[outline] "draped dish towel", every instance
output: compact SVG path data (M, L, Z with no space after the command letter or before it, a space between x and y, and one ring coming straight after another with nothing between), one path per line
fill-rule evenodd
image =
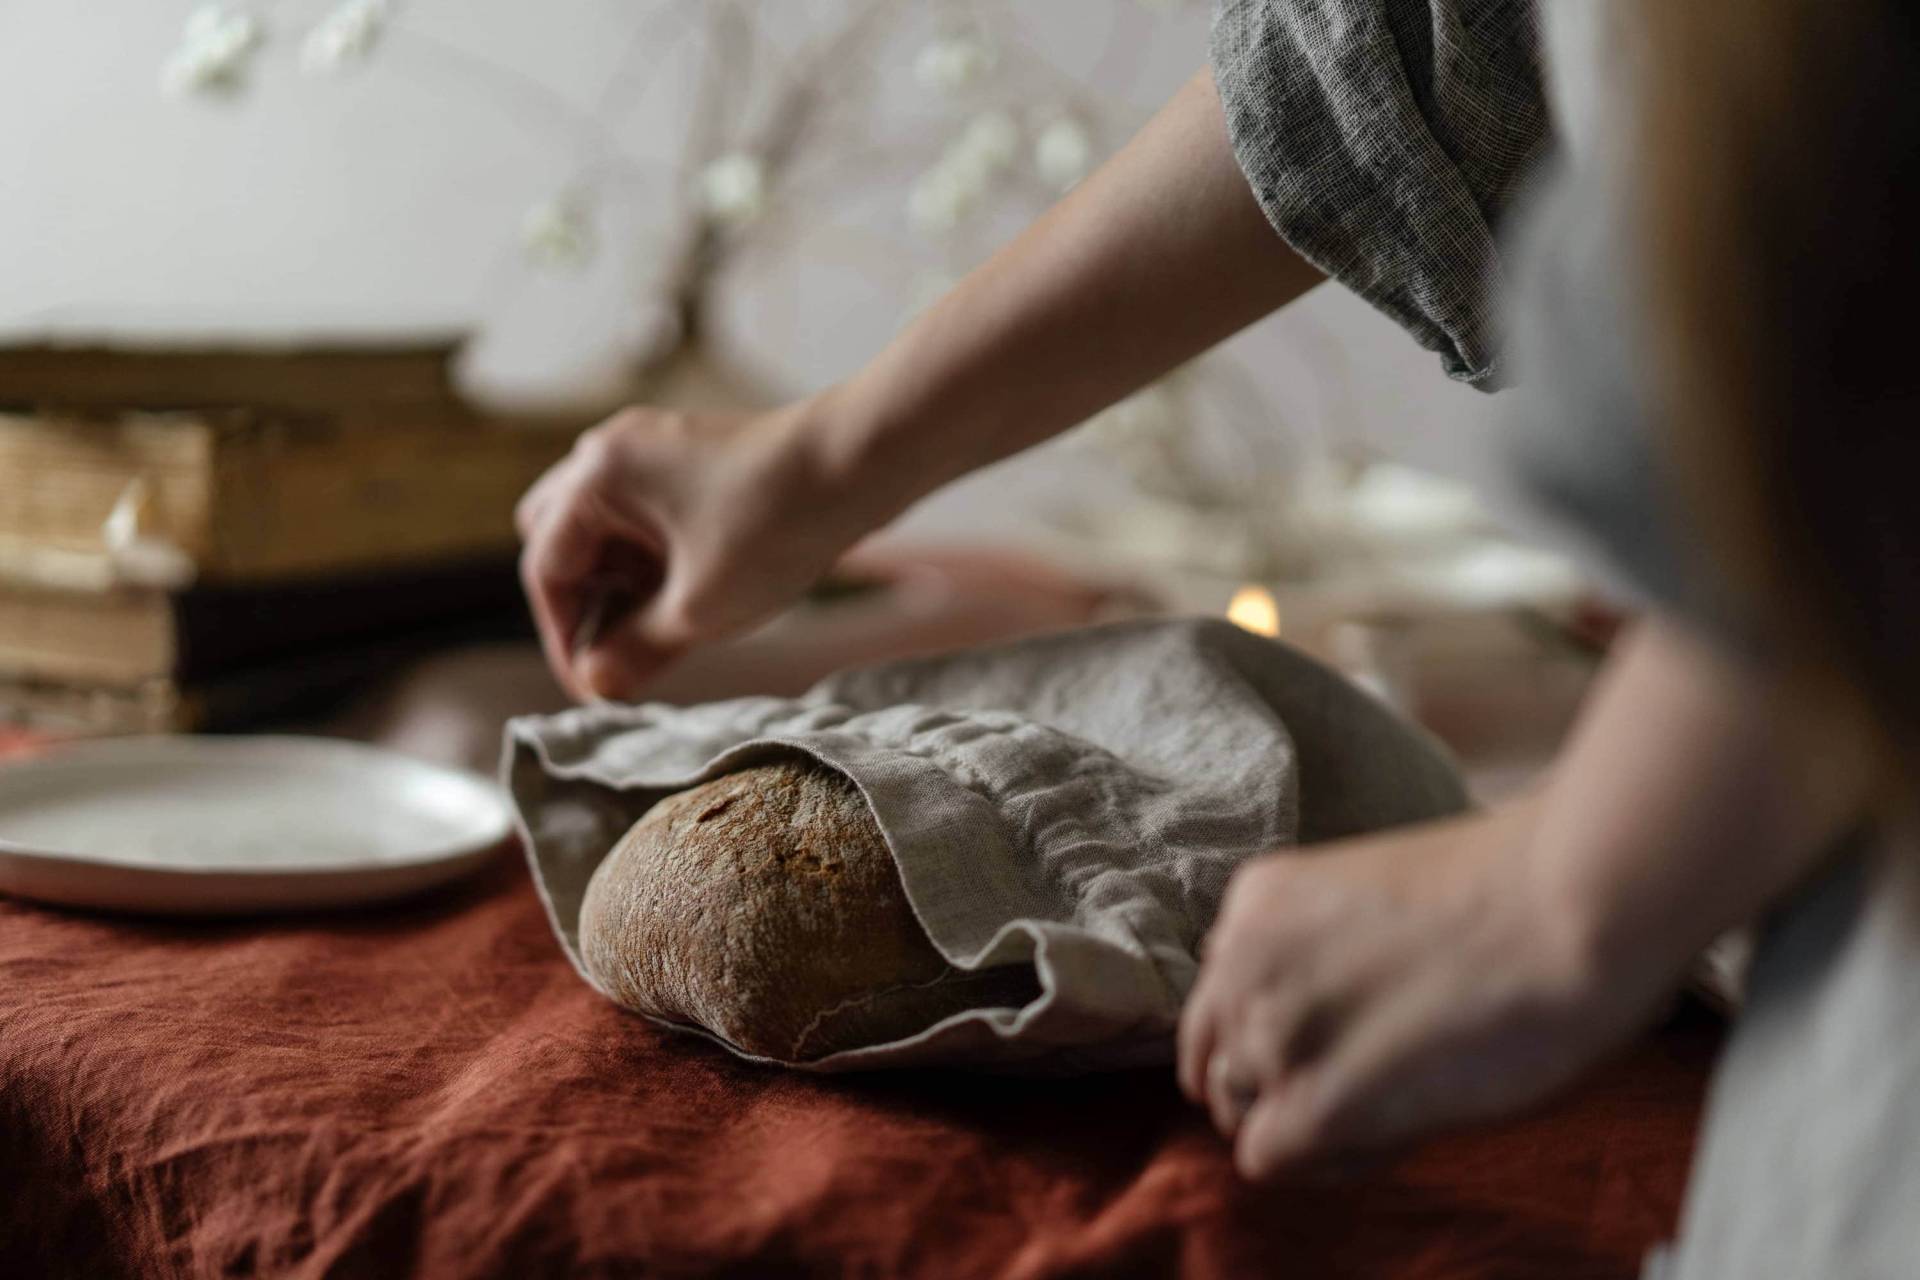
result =
M835 675L797 699L756 697L691 707L596 705L510 723L503 766L536 882L562 946L584 978L577 939L581 901L594 870L633 823L661 797L774 755L799 751L849 775L865 797L896 861L909 902L935 946L958 968L1031 965L1042 994L1023 1007L968 1010L907 1039L841 1052L806 1065L824 1071L939 1063L1061 1073L1166 1061L1180 1006L1196 978L1198 949L1235 867L1255 855L1448 814L1465 806L1464 790L1443 749L1363 691L1294 650L1214 620L1120 624Z

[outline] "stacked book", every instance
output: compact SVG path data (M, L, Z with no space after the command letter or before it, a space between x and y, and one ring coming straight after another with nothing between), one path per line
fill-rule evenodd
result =
M64 733L143 732L247 726L311 709L441 645L528 633L512 565L516 499L572 442L563 426L490 420L466 408L447 386L447 344L415 348L271 353L0 349L0 723Z

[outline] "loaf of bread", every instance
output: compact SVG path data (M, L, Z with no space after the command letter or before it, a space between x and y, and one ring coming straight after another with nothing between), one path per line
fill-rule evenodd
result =
M592 875L580 914L580 952L589 973L619 1004L660 1019L701 1027L744 1053L797 1064L849 1049L901 1039L963 1009L1025 1004L1039 992L1031 970L1002 968L969 974L948 964L927 938L904 894L894 860L863 797L848 777L809 759L797 758L740 770L657 803L627 834Z

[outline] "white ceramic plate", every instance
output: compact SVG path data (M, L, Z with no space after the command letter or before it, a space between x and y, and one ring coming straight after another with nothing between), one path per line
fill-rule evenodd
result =
M0 892L71 906L148 913L205 915L348 906L403 896L456 878L487 861L511 832L511 812L502 792L482 778L348 741L292 737L153 737L74 744L26 761L0 766Z

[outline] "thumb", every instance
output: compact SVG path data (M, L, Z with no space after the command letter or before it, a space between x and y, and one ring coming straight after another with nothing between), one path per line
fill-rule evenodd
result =
M621 578L601 577L601 593L591 599L572 653L572 675L577 688L593 700L630 701L686 648L685 644L663 641L656 621L661 595L658 566L628 566L628 573Z
M731 558L685 554L669 558L664 582L643 598L626 597L623 615L612 619L599 637L582 652L581 684L601 698L626 699L692 647L742 632L772 614L784 601L768 594L764 582L738 569Z
M650 641L631 617L607 629L598 641L578 655L574 662L574 674L577 685L597 701L631 701L681 654L683 647L662 645Z

